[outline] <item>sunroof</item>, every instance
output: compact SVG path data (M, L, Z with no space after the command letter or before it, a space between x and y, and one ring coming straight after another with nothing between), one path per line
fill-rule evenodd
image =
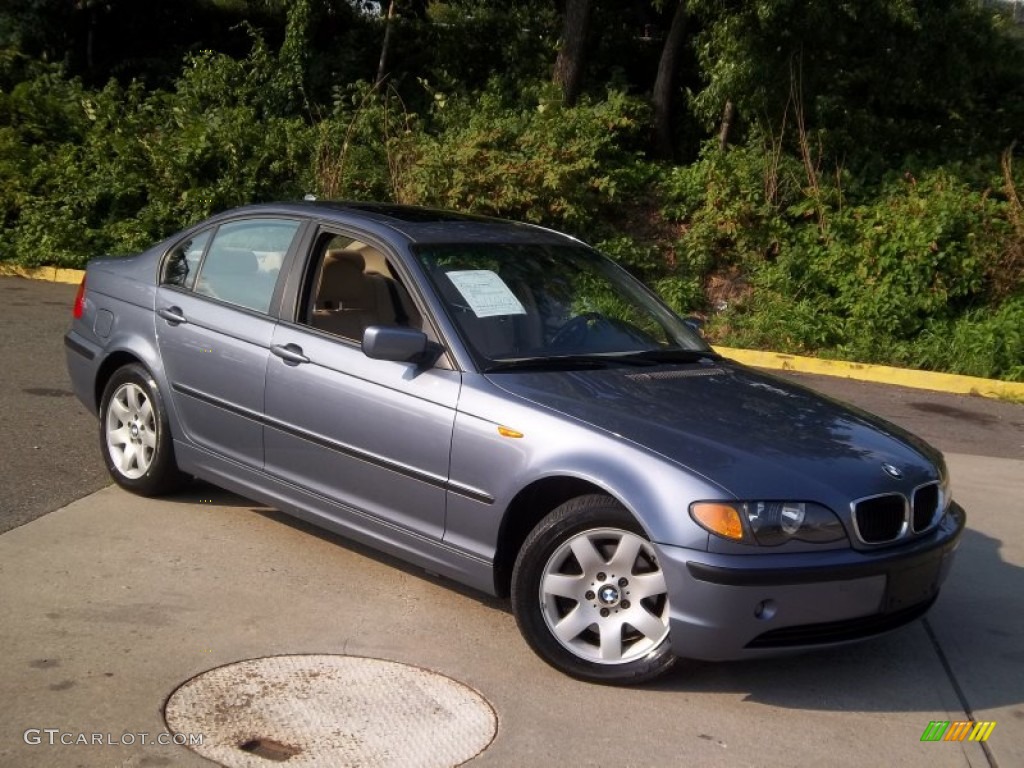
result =
M451 222L468 221L488 221L488 218L448 211L407 206L356 202L358 203L345 203L342 207L379 215L405 222L416 223Z

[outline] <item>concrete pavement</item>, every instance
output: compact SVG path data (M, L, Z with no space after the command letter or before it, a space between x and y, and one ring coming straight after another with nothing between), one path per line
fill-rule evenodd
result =
M783 659L732 664L681 664L665 682L637 690L585 685L553 672L528 651L506 606L205 485L173 498L146 501L111 486L0 536L0 642L6 654L0 678L0 766L198 766L211 764L179 746L26 745L25 729L59 729L62 733L157 734L165 729L161 707L183 681L210 668L247 658L289 653L340 653L394 660L428 667L470 685L490 701L500 719L497 739L471 764L502 766L658 766L688 764L707 766L984 766L993 764L978 744L919 742L929 720L991 719L998 723L987 745L996 763L1004 768L1024 763L1024 461L949 455L956 496L969 512L969 529L951 578L928 620L859 646Z

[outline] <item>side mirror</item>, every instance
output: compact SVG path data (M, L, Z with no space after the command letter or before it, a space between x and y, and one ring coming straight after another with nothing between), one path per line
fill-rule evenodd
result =
M703 332L704 320L694 316L688 316L682 319L686 326L700 337L704 338L704 330Z
M389 326L370 326L363 332L362 349L365 355L373 359L403 362L417 363L423 361L428 345L428 339L425 333L413 329Z

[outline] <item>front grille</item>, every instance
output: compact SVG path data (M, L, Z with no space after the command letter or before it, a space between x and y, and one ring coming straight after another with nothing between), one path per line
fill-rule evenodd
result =
M761 634L747 644L747 648L778 648L846 642L866 638L895 629L916 619L925 614L935 600L934 596L925 601L896 612L885 614L878 614L852 619L782 628Z
M938 483L932 483L921 487L916 490L913 497L913 532L921 532L930 527L939 511L940 496Z
M855 502L854 519L858 536L866 544L876 544L891 541L899 537L903 531L906 521L906 498L899 494L888 494Z

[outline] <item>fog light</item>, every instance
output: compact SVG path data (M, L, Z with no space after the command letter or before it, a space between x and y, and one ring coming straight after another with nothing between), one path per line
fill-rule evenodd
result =
M777 611L777 607L775 601L771 600L766 600L761 602L755 607L754 614L755 618L762 620L771 620L775 615Z

